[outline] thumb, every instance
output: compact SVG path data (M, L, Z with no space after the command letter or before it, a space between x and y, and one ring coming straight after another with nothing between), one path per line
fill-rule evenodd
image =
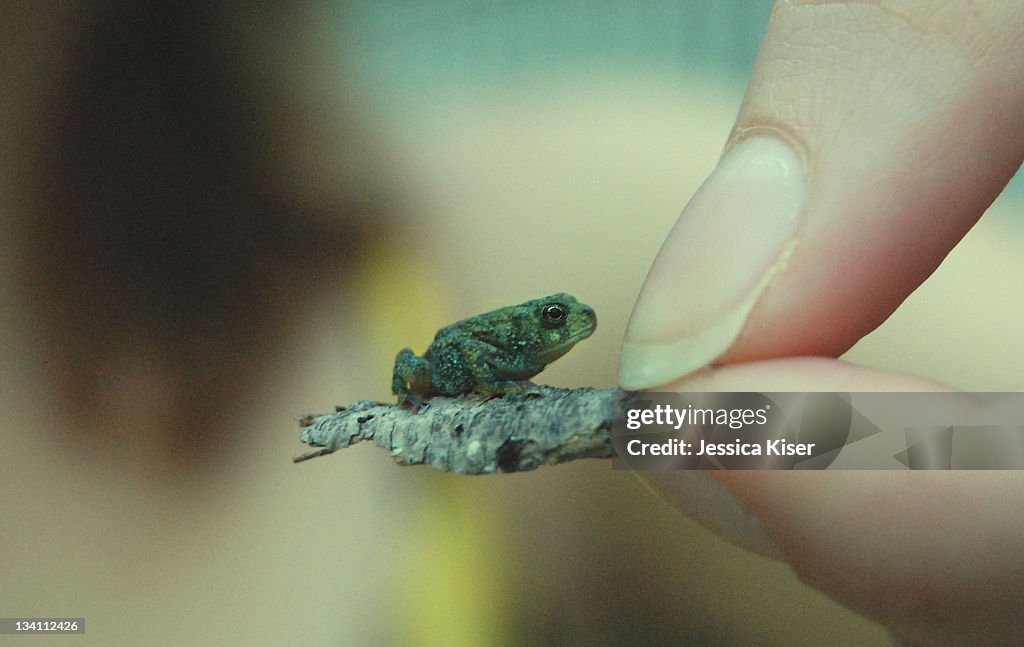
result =
M785 560L801 580L848 607L885 626L910 645L1017 644L1024 631L1024 562L1018 558L1019 537L1024 533L1024 516L1018 513L1024 493L1024 479L1020 472L822 471L733 471L702 472L639 472L664 499L739 546ZM753 392L768 384L780 391L946 391L946 387L913 377L882 372L823 358L791 358L741 364L697 373L666 387L674 391Z
M1005 185L1024 157L1024 58L1016 55L1024 28L1024 5L1005 3L910 2L901 15L867 3L784 3L777 5L748 91L722 161L684 211L663 245L640 294L624 340L619 382L627 390L659 386L715 361L726 363L795 355L839 355L882 322L935 269Z

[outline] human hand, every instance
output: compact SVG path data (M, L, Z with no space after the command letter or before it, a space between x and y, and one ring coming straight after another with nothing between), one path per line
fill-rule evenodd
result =
M619 383L625 388L700 391L917 391L943 388L927 381L860 368L833 359L882 322L928 276L983 213L1022 162L1024 144L1024 6L1014 3L913 2L880 4L788 2L777 5L748 92L722 161L683 213L657 257L638 300L623 346ZM804 581L890 628L905 641L924 644L1012 642L1024 633L1024 563L1017 547L1024 530L1024 479L1018 473L829 473L727 472L714 474L644 473L668 499L743 546L787 560ZM725 367L692 375L712 361Z

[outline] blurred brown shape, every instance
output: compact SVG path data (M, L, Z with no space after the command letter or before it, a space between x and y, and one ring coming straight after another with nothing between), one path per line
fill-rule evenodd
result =
M172 471L221 454L237 430L231 419L272 371L296 313L321 289L339 286L362 242L385 222L382 192L367 183L354 148L365 145L345 138L357 132L344 105L317 106L322 112L313 116L297 95L304 91L275 58L286 50L302 59L303 37L311 18L290 2L259 11L215 3L117 2L83 19L70 70L41 71L64 74L69 81L38 122L39 162L28 195L32 222L23 226L26 248L25 287L41 357L53 382L54 401L69 431L95 447L124 447L126 435L143 439L146 459L166 458ZM320 138L322 128L337 130L323 139L342 138L337 157L358 179L346 185L346 169L329 169L295 187L280 179L296 147L293 137Z

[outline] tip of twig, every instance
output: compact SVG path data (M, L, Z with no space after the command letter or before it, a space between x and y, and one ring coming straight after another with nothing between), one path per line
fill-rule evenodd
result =
M318 457L333 453L336 450L325 447L317 450L300 455L293 458L293 463L298 463Z

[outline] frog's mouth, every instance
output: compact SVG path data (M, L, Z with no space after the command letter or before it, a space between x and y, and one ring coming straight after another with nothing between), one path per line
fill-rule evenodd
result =
M591 336L596 328L596 321L592 321L587 325L581 327L571 335L558 344L537 355L537 360L546 365L551 363L558 359L570 351L578 342Z
M537 356L537 360L544 365L550 364L564 355L569 352L572 348L582 337L579 339L573 339L567 340L561 344L541 353Z

